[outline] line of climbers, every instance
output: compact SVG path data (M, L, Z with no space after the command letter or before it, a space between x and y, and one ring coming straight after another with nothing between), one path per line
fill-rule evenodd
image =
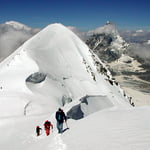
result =
M58 133L62 133L66 130L69 129L67 123L67 118L64 112L61 108L59 108L55 115L55 118L57 122L56 125L58 132ZM48 120L46 120L44 124L44 126L45 132L47 136L50 135L50 130L51 128L53 132L53 124ZM39 127L41 126L37 126L36 129L36 134L37 136L41 135L42 128ZM65 121L67 128L63 130L63 124Z

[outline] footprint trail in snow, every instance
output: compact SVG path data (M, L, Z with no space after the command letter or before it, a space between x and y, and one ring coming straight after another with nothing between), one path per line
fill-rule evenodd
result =
M53 139L52 138L50 145L49 143L49 148L55 150L67 150L67 146L66 145L63 141L60 134L56 134Z

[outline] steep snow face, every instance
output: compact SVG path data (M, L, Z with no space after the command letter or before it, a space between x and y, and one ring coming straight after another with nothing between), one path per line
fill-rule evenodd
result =
M62 25L60 24L52 24L44 29L39 33L25 43L10 56L4 61L0 65L0 77L1 88L0 95L5 102L5 107L2 105L0 106L8 109L12 110L16 109L15 115L26 114L42 113L49 111L53 112L57 107L62 106L62 99L64 96L70 99L75 100L80 98L88 94L91 95L98 95L107 96L108 100L112 101L112 96L115 103L119 105L126 105L121 89L115 85L115 84L112 80L108 70L101 66L104 66L96 56L90 52L89 48L72 32ZM17 105L13 107L7 107L6 105L9 104L9 96L15 97L16 104L20 99L24 102L18 105L22 108L21 110L16 107ZM5 112L0 114L6 116ZM10 110L11 114L12 116L13 114Z
M85 73L87 73L85 66L82 62L83 62L83 59L87 59L88 55L90 55L90 53L87 46L83 44L83 42L78 39L75 35L66 28L58 24L54 24L56 25L51 25L46 28L39 34L33 39L26 43L25 46L29 55L36 61L39 66L40 69L43 69L40 71L47 72L47 70L52 73L55 78L58 76L66 78L68 78L72 76L77 77L75 78L81 77L81 79L86 78ZM91 63L88 65L92 65L92 60L91 60L87 63ZM44 37L46 38L41 38ZM83 73L78 73L81 72Z

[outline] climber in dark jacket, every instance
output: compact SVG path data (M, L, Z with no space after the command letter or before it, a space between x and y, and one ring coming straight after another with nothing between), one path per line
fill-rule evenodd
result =
M38 125L36 128L36 132L37 136L39 136L42 129L42 127L41 129Z
M57 121L57 125L58 133L62 133L63 131L63 122L65 121L66 123L67 119L67 118L64 112L60 107L56 113L55 117Z

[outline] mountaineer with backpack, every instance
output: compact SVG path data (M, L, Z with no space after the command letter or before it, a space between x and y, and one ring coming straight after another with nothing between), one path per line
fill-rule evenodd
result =
M56 113L55 117L57 121L57 125L58 133L63 133L63 122L65 121L66 123L67 119L67 118L64 112L60 107Z
M50 134L50 126L52 130L53 128L53 124L51 124L51 122L47 120L46 120L44 124L45 131L47 136Z

